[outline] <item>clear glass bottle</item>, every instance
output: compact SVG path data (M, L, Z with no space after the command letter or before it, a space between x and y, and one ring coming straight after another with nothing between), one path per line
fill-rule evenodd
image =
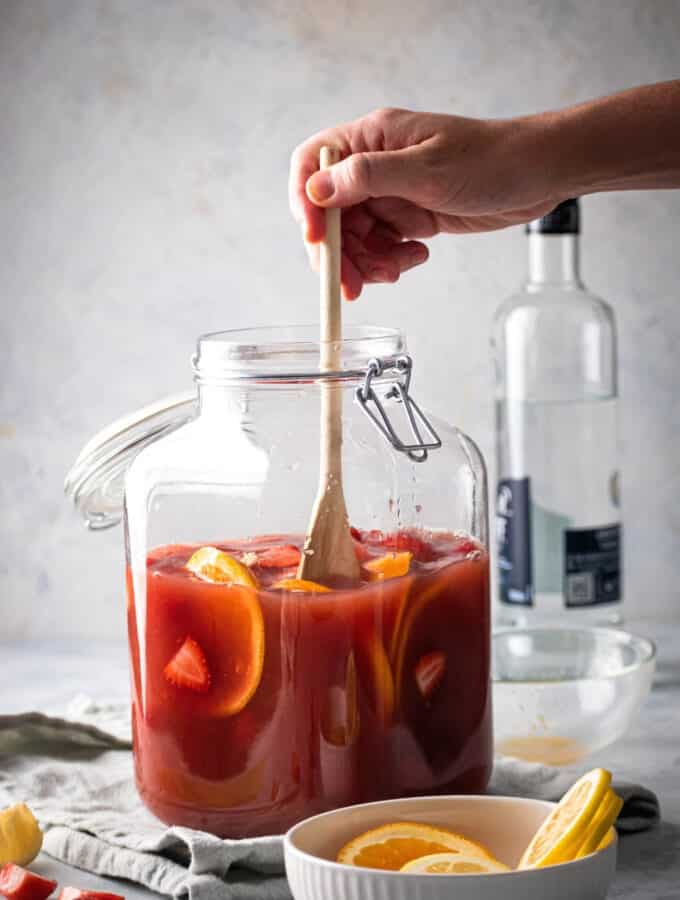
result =
M497 470L496 515L499 597L496 619L505 626L544 623L581 624L613 624L621 622L621 546L617 422L617 367L615 322L612 307L586 290L579 274L579 201L567 200L548 215L527 225L530 276L520 292L504 302L495 315L492 344L495 367Z
M431 419L442 445L428 452L401 446L395 435L409 433L408 411L423 437L427 430L409 395L411 365L403 335L387 328L346 329L339 372L321 373L317 327L254 329L203 336L193 363L199 398L180 397L139 412L88 444L69 477L67 489L94 528L116 523L124 512L135 763L138 789L146 804L164 821L234 837L281 832L299 819L336 806L408 794L483 792L491 770L490 627L486 478L483 461L473 442L451 425ZM333 384L343 397L343 482L362 577L352 584L314 586L295 577L318 482L320 391Z

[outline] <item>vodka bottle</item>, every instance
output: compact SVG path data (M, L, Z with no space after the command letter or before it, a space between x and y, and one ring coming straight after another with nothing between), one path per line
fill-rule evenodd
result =
M498 477L496 505L499 602L496 617L501 624L613 624L621 621L621 534L618 473L616 339L612 307L586 290L579 276L579 201L567 200L549 214L527 225L529 266L528 279L520 292L505 301L496 314L492 339L496 381L496 429Z

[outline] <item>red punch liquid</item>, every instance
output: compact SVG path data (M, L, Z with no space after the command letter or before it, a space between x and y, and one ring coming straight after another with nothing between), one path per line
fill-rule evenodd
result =
M408 574L390 578L363 570L361 585L322 593L274 588L281 579L295 577L301 539L273 536L213 545L248 566L259 587L207 581L185 567L198 545L156 547L147 559L146 595L136 599L132 574L128 572L129 630L133 669L133 723L137 786L147 806L162 820L231 837L281 833L301 818L342 805L408 795L484 791L491 769L489 560L485 550L467 537L445 533L404 533L354 532L357 553L363 564L389 553L412 552Z

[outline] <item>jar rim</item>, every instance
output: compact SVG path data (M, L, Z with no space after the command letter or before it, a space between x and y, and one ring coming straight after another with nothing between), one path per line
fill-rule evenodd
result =
M195 378L199 383L226 380L278 380L282 381L304 379L324 374L320 364L319 324L264 326L208 333L199 337L196 352L192 359ZM343 339L339 342L341 360L337 375L354 376L364 373L371 359L404 355L407 351L406 341L400 329L369 325L349 325L344 328Z

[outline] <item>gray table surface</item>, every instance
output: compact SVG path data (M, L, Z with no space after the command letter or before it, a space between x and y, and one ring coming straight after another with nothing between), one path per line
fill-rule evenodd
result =
M662 803L662 824L654 830L624 837L620 843L618 873L609 897L630 900L680 900L680 622L665 624L641 621L627 624L628 629L655 639L658 647L658 665L654 688L638 720L624 739L591 759L593 765L602 765L612 770L617 778L640 782L656 791ZM3 675L3 696L0 711L5 714L37 709L45 711L61 708L79 692L98 698L118 698L128 690L127 647L119 642L61 641L25 642L0 643L0 657ZM128 900L148 900L157 895L128 883L106 879L73 869L42 854L32 867L65 885L95 888L124 894Z

